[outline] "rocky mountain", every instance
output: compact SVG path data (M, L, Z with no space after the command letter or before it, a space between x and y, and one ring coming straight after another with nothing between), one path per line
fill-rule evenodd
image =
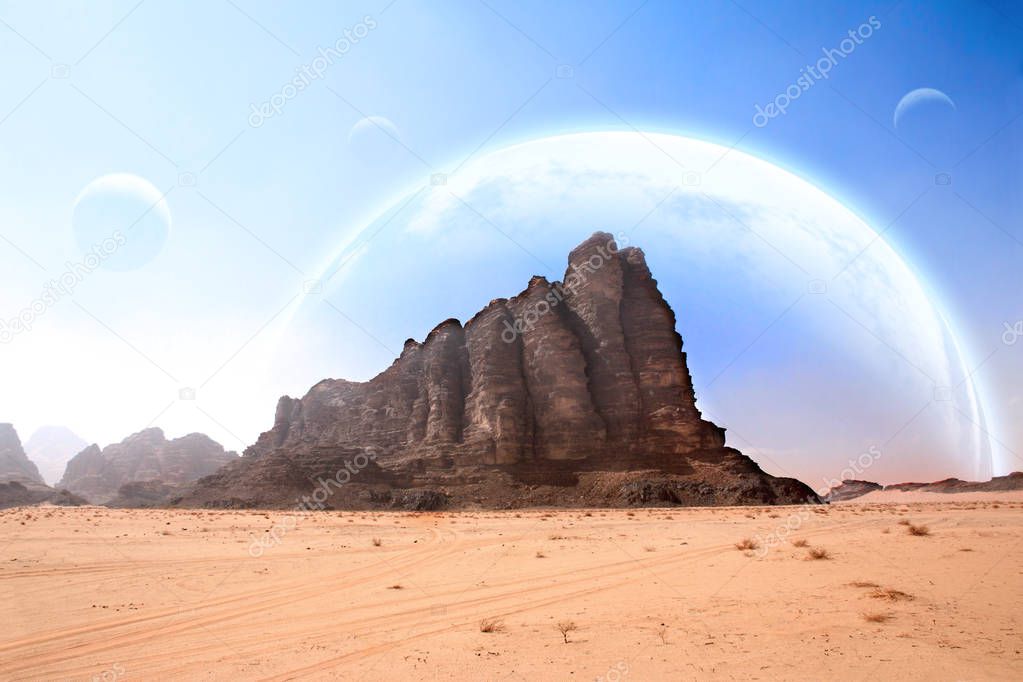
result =
M941 493L947 494L977 492L997 492L1023 490L1023 472L1013 472L1005 476L995 477L985 482L964 481L956 478L951 478L929 483L910 482L885 485L864 481L843 481L841 485L831 489L825 499L829 501L843 501L857 498L877 490L889 491Z
M885 487L877 483L866 481L846 479L842 481L839 485L833 487L824 495L823 500L827 502L838 502L856 498L875 490L881 490Z
M89 444L65 426L43 426L36 430L23 445L28 456L38 467L43 480L51 485L56 484L62 476L67 463L73 456L89 445Z
M236 453L225 451L223 447L205 435L196 433L168 441L160 428L148 428L102 450L94 444L87 447L69 461L59 485L100 505L115 498L123 484L155 481L169 487L185 486L237 459Z
M451 318L440 324L420 343L410 339L393 365L366 383L324 379L300 399L280 398L273 425L239 460L201 481L180 504L215 506L294 506L303 495L314 505L341 508L473 506L793 503L818 500L811 489L796 480L771 477L738 451L725 446L724 430L701 418L673 312L662 296L639 248L618 248L610 234L596 233L571 252L563 282L533 276L525 290L511 299L496 299L463 325Z
M45 485L35 464L27 457L15 428L9 423L0 423L0 482L17 481L24 484L39 485Z
M57 491L44 483L35 465L29 459L24 451L19 437L12 424L0 424L0 509L15 506L35 504L45 502L64 505L76 505L85 503L84 499L79 498L65 490Z

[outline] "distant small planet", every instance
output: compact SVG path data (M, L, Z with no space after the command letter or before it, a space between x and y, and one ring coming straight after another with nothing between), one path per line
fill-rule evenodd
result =
M348 145L361 174L368 177L392 178L413 166L418 166L419 162L415 158L406 148L403 133L396 124L384 116L372 115L360 119L351 128L348 135Z
M128 271L144 267L158 256L167 241L171 227L171 214L163 193L146 179L130 173L115 173L102 176L90 182L75 199L72 212L72 228L78 248L83 254L98 254L90 262L99 262L99 267L114 271Z
M348 138L350 144L356 145L361 143L367 137L372 137L376 135L401 139L401 135L396 125L386 117L378 116L368 116L361 119L354 124L350 130Z
M941 91L933 88L924 87L915 89L905 94L898 103L893 114L893 125L897 128L901 119L910 111L928 104L936 104L949 107L955 112L956 106L954 102L948 95Z

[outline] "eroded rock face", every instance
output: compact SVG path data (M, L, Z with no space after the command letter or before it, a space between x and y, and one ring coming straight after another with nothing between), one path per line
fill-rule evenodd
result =
M155 481L167 486L183 486L212 473L224 465L238 459L235 453L225 451L223 447L203 434L192 434L168 441L160 428L150 428L128 437L120 443L110 445L102 450L95 444L89 446L69 461L63 477L58 485L99 505L112 500L123 485L136 482Z
M384 505L395 491L426 490L446 497L448 506L513 506L517 504L644 504L656 500L680 503L804 502L818 498L800 482L766 476L751 460L725 445L724 431L700 416L673 312L660 293L639 248L618 249L611 235L599 232L572 250L562 283L534 276L524 291L510 299L496 299L463 326L456 319L443 322L420 344L410 340L390 368L366 383L323 380L299 400L284 396L278 404L274 424L238 461L202 481L184 503L226 506L285 505L326 482L359 457L368 463L321 495L331 507ZM620 474L642 471L644 483L664 491L645 496ZM599 472L616 472L620 476L599 477Z
M36 466L27 456L23 448L19 437L13 425L8 423L1 423L0 428L0 482L16 481L24 484L35 485L45 485Z
M86 504L85 500L65 490L56 490L45 484L36 467L23 450L19 436L11 424L0 424L0 509L17 506L45 503L60 505L75 505Z

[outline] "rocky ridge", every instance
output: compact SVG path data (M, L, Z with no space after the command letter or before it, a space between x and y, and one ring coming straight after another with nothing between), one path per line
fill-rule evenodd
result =
M153 482L148 491L163 489L169 490L188 485L238 458L236 453L224 450L222 446L203 434L194 433L169 441L160 428L149 428L125 438L122 442L100 449L97 444L90 445L70 460L58 485L97 504L103 504L115 499L125 484ZM125 492L132 493L130 488Z
M496 299L463 325L452 318L434 328L422 343L409 339L393 364L373 379L359 383L336 379L321 380L302 399L280 398L273 425L235 462L201 481L180 504L207 506L294 506L304 496L322 507L350 508L471 506L506 507L534 505L753 504L818 502L813 492L799 481L768 476L752 460L725 444L725 430L701 418L672 308L664 300L639 248L618 248L610 234L597 233L570 252L565 277L558 283L534 275L525 290L510 299Z

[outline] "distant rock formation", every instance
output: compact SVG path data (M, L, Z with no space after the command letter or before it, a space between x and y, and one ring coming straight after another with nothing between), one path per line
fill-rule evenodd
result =
M187 485L237 459L236 453L227 451L220 445L205 435L196 433L168 441L160 428L148 428L102 450L96 444L90 445L70 460L59 485L98 504L107 503L116 497L122 485L150 480L171 487Z
M824 499L830 502L846 501L860 497L876 490L910 492L923 492L945 494L977 492L998 492L1023 490L1023 472L1013 472L1005 476L995 477L985 482L973 482L952 478L930 483L909 482L886 485L864 481L843 481L841 485L831 489Z
M13 425L9 423L0 423L0 482L17 481L24 484L37 485L45 485L43 480L36 466L27 456L23 448L19 437Z
M47 484L54 485L59 481L69 460L89 444L65 426L43 426L36 430L24 444L25 451L30 459L36 464L43 479Z
M802 482L766 475L753 461L725 445L724 430L701 418L673 312L662 296L639 248L618 248L610 234L596 233L571 252L563 283L533 276L525 290L513 298L494 300L464 325L451 318L437 326L421 344L410 339L393 365L367 383L324 379L300 399L280 398L274 423L240 459L199 483L182 504L216 506L287 506L306 494L322 506L351 508L469 506L684 504L762 504L819 501Z
M873 482L847 479L842 481L839 485L833 487L826 493L822 499L826 502L838 502L856 498L875 490L882 490L884 486Z
M19 436L11 423L2 423L0 427L0 509L15 506L38 504L44 502L63 505L78 505L87 501L64 490L56 490L45 484L35 465L27 456L23 449Z

